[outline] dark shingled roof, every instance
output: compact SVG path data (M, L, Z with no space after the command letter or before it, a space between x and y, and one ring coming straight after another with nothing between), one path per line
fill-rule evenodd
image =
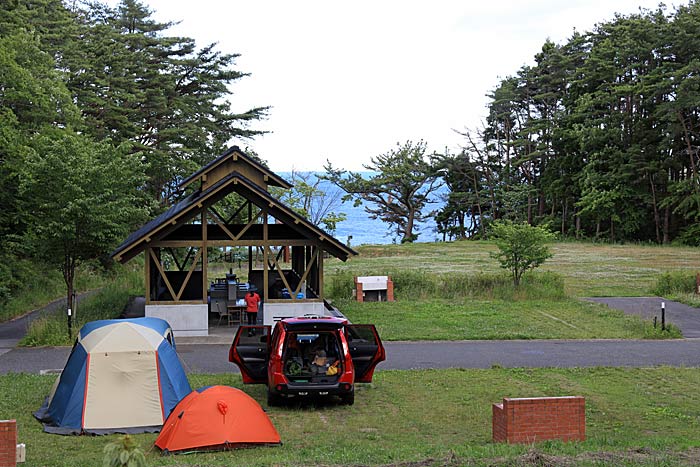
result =
M210 205L221 199L228 194L235 191L259 206L267 206L271 215L297 231L306 238L319 239L325 250L344 261L351 255L357 255L355 251L341 242L294 211L253 182L239 173L235 172L226 176L204 191L199 191L191 194L134 232L112 253L112 257L123 263L137 255L147 247L147 238L154 239L160 238L199 214L199 203ZM171 223L176 220L176 225Z

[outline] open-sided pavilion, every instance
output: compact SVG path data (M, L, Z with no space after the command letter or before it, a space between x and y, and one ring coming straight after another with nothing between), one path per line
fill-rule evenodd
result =
M165 318L178 336L199 336L208 334L208 294L210 279L207 273L210 252L213 248L248 247L248 282L254 284L263 300L263 312L266 323L280 317L310 314L324 315L326 307L323 291L323 260L328 255L344 260L357 253L271 195L269 187L292 188L288 182L234 146L179 184L180 188L190 194L131 234L111 255L117 262L126 263L141 253L145 253L146 316ZM227 216L216 205L233 192L240 195L238 208ZM262 268L253 263L254 252L262 257ZM278 298L280 288L286 288L291 298ZM289 262L282 261L284 251L289 252Z

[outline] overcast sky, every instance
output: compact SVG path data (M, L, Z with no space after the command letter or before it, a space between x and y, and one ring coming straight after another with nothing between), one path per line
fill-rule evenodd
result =
M196 38L199 47L218 41L220 51L240 54L235 69L252 74L232 85L234 111L243 111L256 106L272 106L269 118L253 126L271 133L248 141L233 141L242 147L250 146L277 171L300 170L321 170L327 158L337 167L358 170L373 156L388 152L399 142L425 140L431 150L458 150L463 139L453 131L479 127L486 114L486 94L497 86L499 79L515 73L523 65L530 64L546 39L563 44L575 30L591 30L596 23L612 19L615 13L637 13L640 7L655 8L659 0L498 0L486 1L448 0L422 1L406 0L304 1L145 0L159 20L181 21L170 33ZM668 1L669 6L688 3Z

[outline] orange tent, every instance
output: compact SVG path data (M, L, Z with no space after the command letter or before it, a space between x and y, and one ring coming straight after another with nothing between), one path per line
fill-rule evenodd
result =
M267 415L255 400L240 390L226 386L212 386L194 390L175 407L164 424L160 434L154 444L165 452L204 449L225 449L257 444L281 444L280 436Z

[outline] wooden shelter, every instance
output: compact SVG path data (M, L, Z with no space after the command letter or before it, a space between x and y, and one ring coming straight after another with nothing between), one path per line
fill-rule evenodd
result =
M356 252L304 218L270 194L268 187L292 188L290 184L234 146L182 182L179 187L190 194L130 235L111 255L117 261L125 263L141 253L145 252L146 315L167 319L178 335L208 335L208 293L210 278L206 275L210 248L235 247L248 247L248 278L257 288L264 302L263 312L268 320L274 315L322 314L324 307L323 284L323 258L328 254L344 261ZM215 205L232 193L237 193L244 202L232 215L225 217ZM285 251L290 252L290 267L283 269L281 258ZM262 267L256 269L252 260L254 251L262 257ZM288 289L291 299L280 299L277 292L282 288Z

